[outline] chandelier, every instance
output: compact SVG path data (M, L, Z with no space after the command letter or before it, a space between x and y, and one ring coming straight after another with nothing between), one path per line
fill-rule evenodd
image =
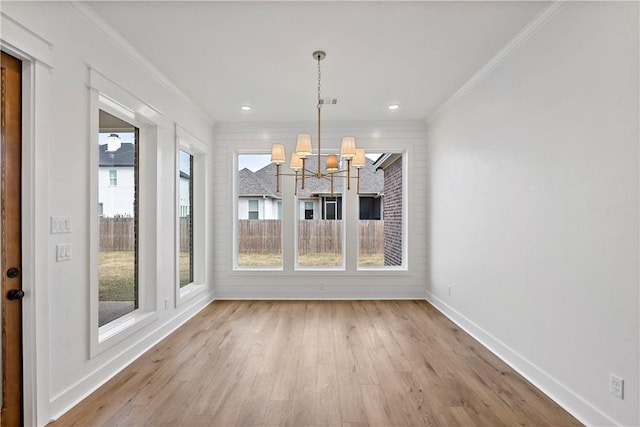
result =
M347 182L347 190L350 190L351 174L351 166L356 169L357 192L360 193L360 169L366 165L365 150L356 147L355 137L350 136L342 137L340 155L347 162L346 169L340 170L337 154L327 154L324 172L321 168L321 109L324 104L337 104L337 99L321 99L321 70L320 63L326 56L325 51L315 51L312 56L317 62L318 73L317 98L317 171L307 169L307 158L313 154L311 135L307 134L298 134L295 152L291 154L290 167L295 174L280 173L280 167L286 160L286 156L284 144L272 144L271 160L276 166L276 192L280 192L280 176L295 176L295 194L297 195L298 184L300 181L300 189L305 190L305 179L330 180L330 193L334 195L334 177L345 178Z

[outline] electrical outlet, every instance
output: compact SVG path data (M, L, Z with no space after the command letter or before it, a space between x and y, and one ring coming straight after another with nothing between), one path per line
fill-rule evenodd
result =
M624 399L624 380L621 378L617 376L612 373L610 376L610 390L612 394L621 399Z
M451 287L449 284L448 289L448 295L451 295Z
M165 309L168 309L169 307L169 298L165 298L165 302L164 300L165 305Z

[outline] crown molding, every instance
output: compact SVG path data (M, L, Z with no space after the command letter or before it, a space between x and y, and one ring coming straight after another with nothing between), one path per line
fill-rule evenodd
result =
M199 112L212 123L216 122L202 107L197 104L157 68L150 62L125 38L116 31L112 26L85 3L77 1L66 1L67 5L76 12L97 30L100 32L120 50L152 77L164 88L176 95L186 102Z
M54 45L48 40L30 29L10 16L0 10L0 28L2 28L2 34L0 34L0 46L5 47L7 45L9 53L15 53L12 51L17 51L25 56L33 59L50 70L54 69L54 58L53 51Z
M548 22L558 14L571 0L560 0L553 1L542 11L537 15L521 30L496 54L481 68L461 87L439 107L425 119L427 125L432 123L438 117L479 84L489 75L527 40Z

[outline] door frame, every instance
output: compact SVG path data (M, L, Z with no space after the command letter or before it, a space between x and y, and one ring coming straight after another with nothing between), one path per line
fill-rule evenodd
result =
M3 364L2 375L3 394L2 399L2 425L12 426L23 423L23 387L22 298L13 301L8 297L10 291L22 291L22 282L20 270L22 269L22 226L22 194L21 190L22 144L22 64L19 59L2 52L2 85L3 109L2 116L6 125L3 129L2 166L3 170L2 185L3 189L2 200L3 228L2 249L2 269L8 273L3 273L2 286L2 360ZM19 272L13 277L9 275L10 269Z
M49 318L48 293L49 225L48 188L48 155L51 97L53 66L53 44L4 14L0 14L0 24L3 30L0 36L0 50L22 61L22 288L26 294L23 300L23 415L24 425L45 426L50 420L49 371L49 343L48 324Z

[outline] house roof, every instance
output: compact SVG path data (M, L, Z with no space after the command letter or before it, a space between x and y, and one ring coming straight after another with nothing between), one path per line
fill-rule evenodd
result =
M244 168L238 172L238 192L239 196L266 196L272 198L280 198L280 194L275 192L275 166L274 169L274 185L270 187L268 180L265 179L267 174L258 174L259 171L253 172L247 168Z
M122 143L120 148L113 152L107 152L107 144L99 145L99 166L128 166L133 167L135 158L135 145L132 143Z
M264 195L274 198L281 198L281 194L276 192L276 166L271 163L255 172L245 168L238 172L239 196L249 196ZM373 161L367 158L365 167L361 169L361 176L360 193L378 194L382 192L384 187L384 176L382 171L377 172ZM298 197L310 197L321 194L330 194L331 186L329 179L312 179L305 179L305 189L301 190L298 183ZM343 192L345 178L334 177L334 193L339 194ZM317 170L317 159L313 157L306 162L306 169L312 172ZM293 173L287 165L282 165L280 173ZM356 184L355 178L357 172L352 167L352 191ZM326 156L322 156L321 164L326 164ZM281 177L281 186L283 180L294 178L292 177ZM346 168L346 161L341 167Z

